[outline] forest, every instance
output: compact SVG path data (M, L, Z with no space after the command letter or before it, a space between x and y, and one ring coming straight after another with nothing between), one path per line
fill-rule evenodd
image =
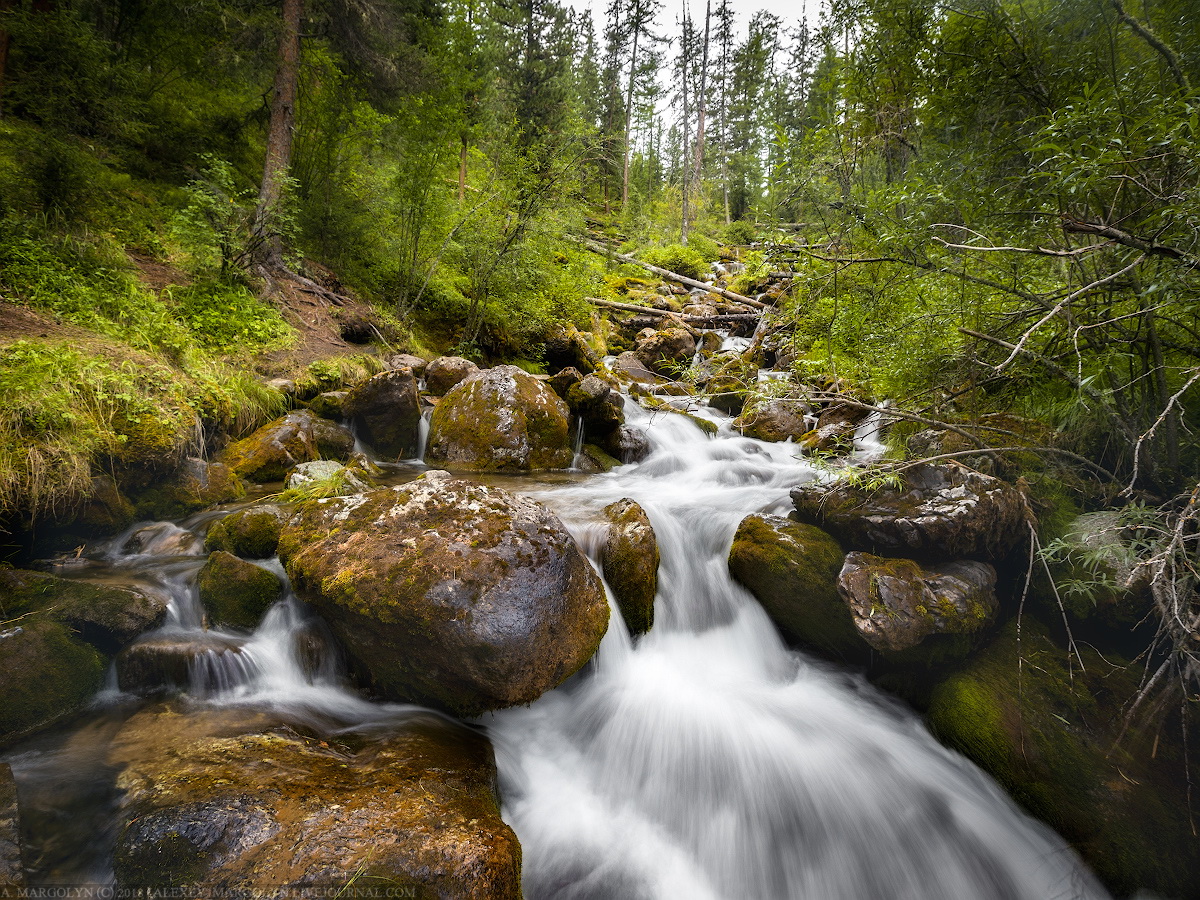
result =
M773 360L813 397L883 416L887 454L855 476L862 485L890 485L914 459L965 461L1024 490L1037 526L1028 571L1052 572L1064 624L1072 602L1094 603L1114 583L1062 536L1080 513L1116 511L1128 540L1128 569L1148 586L1153 613L1131 653L1139 684L1125 721L1149 707L1187 723L1200 693L1200 90L1200 12L1192 0L829 0L813 18L785 19L726 0L609 0L601 16L552 0L0 0L0 540L3 556L19 564L92 499L103 475L134 481L245 435L284 412L290 401L269 380L331 391L379 371L381 354L452 355L547 375L559 334L603 333L602 315L643 306L681 311L644 265L698 281L724 265L734 314L759 313L773 336ZM742 383L749 407L780 395L778 382ZM630 349L611 328L607 351Z

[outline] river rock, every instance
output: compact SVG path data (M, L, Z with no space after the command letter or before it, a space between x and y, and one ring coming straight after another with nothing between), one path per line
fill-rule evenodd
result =
M339 390L337 391L329 391L319 394L308 403L308 408L316 415L324 419L339 421L345 418L345 404L350 391Z
M801 520L819 525L853 548L879 553L934 560L969 558L995 561L1003 558L1021 541L1028 538L1027 505L1021 492L1001 481L952 462L944 465L922 464L903 470L899 487L885 486L871 492L848 481L838 481L830 485L807 483L791 489L791 499Z
M965 655L971 648L971 639L994 622L998 606L995 592L996 572L992 566L978 561L962 561L924 567L911 560L883 558L860 552L852 552L847 555L837 581L837 590L851 611L857 631L870 646L888 656L910 650L933 636L966 636L967 640L943 641L937 649L940 657Z
M116 670L119 689L129 693L148 695L161 691L192 687L203 688L208 682L225 680L211 677L235 669L246 669L240 657L242 646L240 641L211 632L193 635L168 635L137 642L124 650L116 657Z
M622 425L617 429L606 443L612 448L611 455L623 463L631 463L640 462L648 456L652 449L649 439L645 432L636 426Z
M0 703L0 746L39 729L49 726L83 709L101 686L107 659L95 648L76 637L67 625L40 611L18 621L9 621L0 628L0 683L3 687L3 699Z
M239 476L255 482L282 481L287 471L299 463L324 458L346 458L353 447L353 437L347 429L320 418L308 410L300 410L289 414L259 429L247 438L233 444L222 453L222 460Z
M1178 720L1165 708L1179 703L1170 699L1154 714L1145 703L1126 731L1125 724L1145 670L1142 664L1128 664L1110 651L1102 655L1080 641L1078 658L1068 660L1068 650L1050 639L1046 628L1027 611L1018 624L1014 618L987 646L973 655L964 668L934 687L928 714L931 730L944 743L968 757L996 779L1016 801L1067 839L1116 896L1200 897L1200 843L1195 836L1185 796L1200 762L1194 722L1185 748Z
M282 596L283 585L277 575L220 549L212 553L197 577L197 587L200 600L213 624L249 629L256 627L269 607Z
M591 657L606 629L609 611L599 579L559 520L536 501L435 471L408 484L350 497L304 503L284 527L279 550L295 589L326 619L350 655L384 696L436 704L464 716L529 702L576 671Z
M209 550L223 550L243 558L252 559L268 558L275 554L284 513L278 507L257 505L241 510L235 511L212 523L205 537L204 547Z
M691 364L696 352L696 340L686 328L678 327L670 327L653 333L638 341L635 352L638 359L646 368L659 375L671 377Z
M114 478L108 475L92 476L90 491L69 527L72 532L91 537L104 537L116 534L134 523L136 512L133 504L122 492Z
M574 455L569 440L569 408L544 383L514 366L498 366L470 378L453 388L440 402L431 416L426 459L430 464L485 471L524 471L568 468Z
M62 578L50 574L12 569L0 569L0 608L6 611L6 619L31 611L64 623L78 636L104 653L113 654L143 633L161 625L167 615L167 601L164 597L143 591Z
M202 551L202 541L194 532L180 527L171 522L153 522L135 530L122 544L121 552L128 555L161 556L190 556L199 555Z
M7 763L0 763L0 893L6 888L21 888L26 884L21 852L20 823L16 786L10 767Z
M408 353L399 353L388 356L385 361L386 368L396 370L405 368L410 369L417 378L424 377L428 363L424 358Z
M745 412L733 422L733 427L740 429L745 435L761 440L775 442L790 440L798 441L810 430L806 416L809 411L807 405L801 401L784 399L772 399L757 404L751 409Z
M854 626L853 617L837 590L837 578L843 564L844 553L836 540L818 528L785 517L755 514L743 519L735 535L729 558L729 569L733 578L749 590L780 629L787 637L837 659L858 661L865 657L866 649Z
M494 757L489 741L477 732L428 714L417 714L386 736L306 737L258 713L236 710L179 714L169 707L139 713L125 725L110 751L110 764L121 769L116 782L122 794L114 867L118 886L180 887L196 893L296 890L307 887L351 894L355 886L397 897L519 900L521 846L500 815Z
M362 477L363 473L354 466L345 466L338 462L329 460L319 460L307 463L301 463L288 473L284 487L289 490L299 490L320 488L323 493L330 495L334 493L345 496L369 490L372 485Z
M409 369L397 369L380 373L355 386L349 393L344 406L345 415L353 421L359 437L384 457L405 458L414 456L417 450L421 409L416 376Z
M650 521L643 508L633 500L623 499L605 507L603 513L609 524L608 533L600 552L602 570L631 635L645 634L653 625L655 596L657 592L657 575L660 558L656 536Z
M602 365L599 356L588 343L586 337L573 325L569 324L564 327L558 326L546 335L544 353L547 370L552 374L569 367L574 368L585 375L595 372Z
M443 396L462 381L480 371L479 367L473 362L461 357L453 356L445 356L432 360L426 367L425 375L426 391L430 394L438 397Z

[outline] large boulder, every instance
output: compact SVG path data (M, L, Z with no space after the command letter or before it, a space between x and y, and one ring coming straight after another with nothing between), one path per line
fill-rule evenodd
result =
M274 573L222 550L218 550L212 553L197 577L197 587L199 598L213 624L248 629L255 628L271 605L279 599L283 592L283 584Z
M0 894L9 895L3 888L21 888L26 885L21 849L20 826L17 791L10 767L7 763L0 763ZM15 891L10 896L18 896Z
M380 373L355 386L349 393L343 406L344 414L353 421L359 437L383 456L395 458L409 458L417 452L421 410L416 376L408 369L397 369Z
M638 635L649 631L653 624L655 596L657 592L657 574L660 556L655 532L643 508L633 500L623 499L605 507L603 513L610 526L600 553L602 570L624 620L631 634Z
M571 367L586 375L596 371L602 365L599 356L589 344L586 337L573 325L557 327L546 335L544 353L547 368L552 374Z
M1075 655L1051 640L1044 626L1029 614L1013 620L962 669L934 688L928 714L932 731L944 743L968 757L996 779L1022 806L1066 838L1116 895L1200 897L1200 842L1195 837L1192 815L1184 798L1200 762L1200 735L1194 721L1186 720L1187 742L1176 714L1179 701L1170 688L1139 707L1134 704L1145 668L1078 643Z
M530 702L571 675L591 657L607 627L608 609L600 581L559 520L536 501L431 471L410 484L354 496L303 503L282 531L279 551L297 593L309 601L328 622L358 666L383 696L431 703L463 715Z
M288 470L300 463L323 458L346 459L353 449L353 437L347 429L319 417L309 410L301 410L289 414L262 427L248 437L229 446L222 454L221 460L229 466L236 475L251 481L266 482L282 480Z
M917 654L904 654L921 644L921 658L927 662L932 657L965 656L971 647L972 639L994 622L998 606L995 591L996 571L990 564L974 561L959 561L925 568L912 560L883 558L860 552L852 552L847 555L837 582L837 590L852 613L856 629L866 643L886 656L912 657Z
M696 352L696 342L694 336L684 327L669 327L653 333L638 341L636 352L637 357L645 367L659 375L673 377L682 369L687 368L692 362Z
M801 401L778 398L755 404L752 409L745 411L732 424L746 435L763 441L776 442L789 440L798 441L810 430L806 416L809 411L807 405Z
M618 355L614 363L614 371L617 376L632 382L648 384L656 384L663 380L642 362L641 358L634 351L624 351Z
M848 452L854 449L854 439L859 425L867 419L869 412L856 405L836 400L821 411L813 431L803 436L802 445L806 450L820 452Z
M164 519L181 518L197 510L242 498L246 492L245 484L229 465L196 457L190 457L183 460L175 473L165 480L137 493L136 508L142 518Z
M731 575L751 592L785 636L834 658L857 662L866 656L866 649L855 627L849 610L837 591L836 580L843 564L844 553L836 540L816 527L784 517L754 514L743 519L735 535L728 562Z
M455 356L443 356L430 361L425 370L426 391L431 395L437 397L443 396L465 379L481 371L476 364L464 358Z
M431 416L426 461L434 465L483 471L526 471L569 467L574 453L569 440L569 410L566 404L544 383L514 366L499 366L468 379L455 387L442 399Z
M955 463L940 465L918 464L902 471L899 486L883 486L873 490L849 480L837 480L831 485L808 483L792 488L791 498L800 519L823 527L850 547L882 554L937 560L968 558L1000 561L1029 534L1028 506L1021 492L1003 482Z
M234 710L181 713L169 708L152 708L131 718L114 741L108 763L119 770L117 785L122 794L113 870L120 888L143 886L187 888L190 893L326 890L353 896L357 888L397 897L515 900L520 897L520 845L500 816L494 755L487 739L475 731L428 714L416 714L386 736L304 736L258 712Z
M211 524L205 537L204 547L209 550L224 550L237 556L250 559L271 557L275 554L284 514L280 508L272 506L256 505L229 514Z

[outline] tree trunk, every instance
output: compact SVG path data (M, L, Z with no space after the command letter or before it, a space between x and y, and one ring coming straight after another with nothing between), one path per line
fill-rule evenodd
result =
M300 46L300 26L303 13L302 0L283 0L283 26L278 49L277 66L273 90L263 176L255 219L255 238L259 245L255 254L263 266L282 268L282 238L275 224L283 196L284 180L288 173L294 133Z
M689 88L689 55L693 50L690 39L692 27L685 0L680 66L682 97L682 130L680 170L681 174L681 244L687 245L689 233L689 186L691 171L691 162L688 149L690 130Z
M632 104L636 78L638 45L642 25L641 16L641 0L636 0L632 17L633 41L631 52L629 77L626 90L624 144L623 178L622 183L622 210L628 205L631 149L630 145L633 115Z
M702 186L707 104L707 78L709 51L711 16L711 0L706 6L706 17L702 53L697 115L697 131L695 147L693 183L698 193Z
M461 136L459 165L458 186L458 200L461 205L465 200L467 174L468 152L468 139L465 131Z

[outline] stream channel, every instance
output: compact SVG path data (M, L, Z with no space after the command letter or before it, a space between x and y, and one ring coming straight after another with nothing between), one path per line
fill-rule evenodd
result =
M653 451L644 461L600 475L560 473L486 480L535 498L556 512L591 556L603 541L602 506L628 496L644 506L657 534L662 558L654 628L632 642L617 611L596 657L576 676L527 707L494 712L477 721L495 744L505 819L521 839L525 897L573 900L783 900L996 900L1106 897L1106 892L1059 837L1021 812L977 767L937 743L914 712L871 687L862 677L787 647L755 600L729 577L726 561L736 525L750 512L787 513L789 487L820 476L792 444L770 444L743 437L715 409L698 411L721 427L712 438L683 416L649 412L627 400L626 420L647 432ZM146 702L117 691L114 678L86 718L7 751L19 788L31 885L111 885L118 798L106 751L123 722ZM370 702L352 689L337 665L307 670L295 656L293 635L312 615L289 591L252 634L228 634L245 645L235 664L194 665L189 693L196 705L265 707L306 727L331 733L382 728L413 714L414 707ZM204 560L202 534L218 513L207 512L179 524L159 523L143 534L139 553L123 552L129 534L86 550L81 563L60 573L170 593L167 634L192 635L202 627L194 580ZM387 467L391 484L415 478L425 467L415 461ZM870 434L861 434L860 454L878 450ZM282 575L278 560L263 563Z

